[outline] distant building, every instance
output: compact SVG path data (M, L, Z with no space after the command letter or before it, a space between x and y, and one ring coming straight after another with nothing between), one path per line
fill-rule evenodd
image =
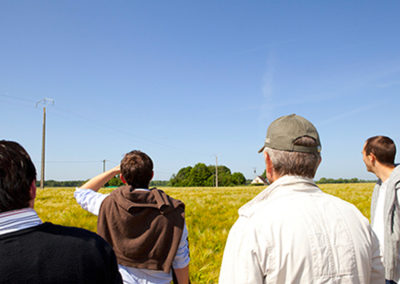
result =
M251 184L267 185L268 185L268 184L267 180L260 176L256 176L252 181Z

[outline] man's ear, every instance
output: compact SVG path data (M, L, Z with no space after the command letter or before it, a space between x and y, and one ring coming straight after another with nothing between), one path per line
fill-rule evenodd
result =
M272 177L273 173L273 167L272 162L269 155L266 151L264 151L264 155L266 167L266 175L269 180Z
M35 200L36 196L36 180L33 180L30 187L29 188L29 194L31 198L31 201Z
M377 160L375 155L371 152L367 157L370 161L372 164L372 165L376 165L375 164Z
M124 184L128 184L127 183L122 174L123 173L120 173L120 178L121 180Z

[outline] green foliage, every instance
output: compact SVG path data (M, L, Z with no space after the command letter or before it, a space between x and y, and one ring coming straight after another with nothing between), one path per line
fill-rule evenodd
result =
M188 177L188 184L186 185L193 186L206 186L209 178L212 174L212 173L207 166L203 163L197 163L191 170Z
M159 180L154 180L153 182L153 179L150 183L150 187L165 186L169 186L169 181Z
M339 178L338 179L328 178L322 177L321 179L316 182L316 183L320 184L324 184L347 183L366 183L377 182L374 180L364 180L356 178L347 179Z
M246 180L243 174L239 172L236 172L232 174L231 179L233 184L236 185L241 185L246 183Z
M267 179L266 174L266 170L264 170L261 176L262 177L266 180Z
M174 174L170 180L171 186L188 186L188 182L190 173L192 168L193 167L190 166L180 169L176 176Z
M118 187L123 185L123 183L119 177L120 176L116 176L112 178L105 184L105 187L111 186L112 187Z
M171 179L169 184L172 186L215 186L216 175L216 171L215 166L211 165L207 166L203 163L197 163L193 168L189 166L184 168L180 169L177 175L173 175ZM231 170L227 167L221 164L218 168L218 185L222 186L241 185L246 184L246 180L243 174L239 173L231 174Z
M85 182L81 180L63 181L47 180L46 181L45 179L44 186L47 187L78 187L80 186ZM36 181L36 186L40 186L40 181Z

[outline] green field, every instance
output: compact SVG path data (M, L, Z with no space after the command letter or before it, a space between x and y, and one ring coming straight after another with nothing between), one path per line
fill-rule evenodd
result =
M191 255L190 271L191 283L217 283L224 246L230 228L237 218L237 209L265 188L249 186L244 187L194 188L161 188L173 197L182 200L186 205L186 220L189 232L190 251ZM97 217L83 210L75 201L73 197L74 188L46 188L38 191L35 208L43 221L49 221L53 223L84 228L95 232ZM335 195L356 205L365 216L369 218L369 212L370 200L374 184L329 184L320 185L321 189L328 193ZM103 193L110 192L110 189L101 189Z

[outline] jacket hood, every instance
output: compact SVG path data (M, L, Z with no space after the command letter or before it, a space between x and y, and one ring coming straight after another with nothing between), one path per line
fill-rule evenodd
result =
M148 191L136 191L132 186L126 185L128 186L123 186L112 192L111 194L114 194L115 201L120 207L129 212L139 209L143 208L151 208L158 209L163 215L175 209L181 205L184 209L184 204L179 200L174 199L169 196L159 189L153 188Z

